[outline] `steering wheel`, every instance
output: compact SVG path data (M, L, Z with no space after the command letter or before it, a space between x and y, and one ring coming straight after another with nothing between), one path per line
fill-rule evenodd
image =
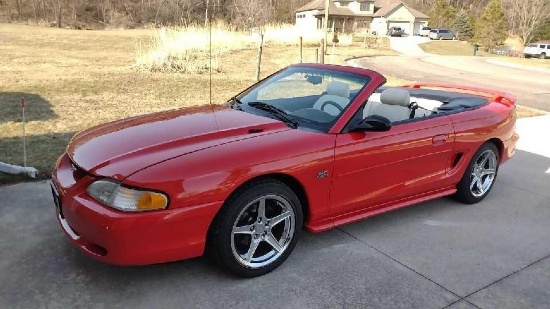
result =
M342 107L338 104L332 101L327 101L323 103L320 108L321 111L325 111L324 108L329 105L330 106L332 106L338 109L339 113L342 113L343 111L343 107Z

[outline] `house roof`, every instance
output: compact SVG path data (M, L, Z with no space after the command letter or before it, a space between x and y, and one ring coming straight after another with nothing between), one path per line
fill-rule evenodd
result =
M324 9L324 0L314 0L312 1L297 9L296 8L296 12L300 12L304 11L315 10Z
M376 7L378 2L382 6L372 15L375 17L381 17L385 16L390 13L396 9L401 5L402 5L408 9L415 18L429 18L427 15L412 8L406 4L401 1L391 0L377 0L375 4Z
M324 14L325 0L314 0L308 3L301 7L296 10L296 12L300 12L314 10L318 10L320 14ZM350 16L355 16L356 14L348 8L342 7L337 7L332 0L329 3L329 15Z
M412 8L406 4L399 0L375 0L375 8L379 8L375 12L373 17L381 17L385 16L390 13L401 5L405 6L411 13L415 18L429 18L427 15ZM315 10L319 11L318 14L324 14L325 0L314 0L297 9L295 12L301 12ZM329 3L329 15L348 16L359 16L355 13L347 7L339 7L334 4L334 0L330 0Z

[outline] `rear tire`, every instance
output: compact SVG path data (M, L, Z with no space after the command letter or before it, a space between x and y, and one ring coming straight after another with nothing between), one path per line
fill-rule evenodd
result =
M546 53L543 52L542 54L541 52L540 59L546 59Z
M460 201L467 204L473 204L482 201L490 192L496 180L499 166L499 152L496 146L490 142L485 142L476 152L472 158L461 180L457 185L457 190L455 197Z
M210 257L224 269L242 277L256 277L269 273L281 265L288 257L296 245L302 229L303 217L300 201L294 192L282 182L272 179L265 179L250 183L241 188L230 197L214 220L208 235L207 248Z

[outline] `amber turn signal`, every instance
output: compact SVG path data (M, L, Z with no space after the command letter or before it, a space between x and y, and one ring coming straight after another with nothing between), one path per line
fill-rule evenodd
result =
M168 202L166 197L162 194L153 192L146 192L141 195L141 196L138 201L136 207L140 210L148 210L165 209L167 205Z

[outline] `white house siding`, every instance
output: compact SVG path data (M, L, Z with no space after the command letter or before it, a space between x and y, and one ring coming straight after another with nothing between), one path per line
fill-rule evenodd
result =
M317 29L317 19L314 15L318 12L315 10L311 10L313 11L307 11L296 13L296 27L301 30L309 31Z
M413 34L417 35L416 34L423 28L421 27L427 26L428 22L427 20L418 20L418 18L414 24Z
M363 2L354 1L349 3L348 8L352 10L355 13L359 15L363 15L372 16L372 15L374 12L374 1L365 1L365 3L368 3L368 10L364 11L361 11L361 3Z
M386 16L387 22L387 27L400 27L405 30L405 33L409 35L414 35L413 28L415 17L405 6L401 5L398 8Z
M376 17L378 18L374 18L371 24L371 32L375 32L378 34L376 35L382 36L386 35L388 28L386 23L386 19L383 17Z

